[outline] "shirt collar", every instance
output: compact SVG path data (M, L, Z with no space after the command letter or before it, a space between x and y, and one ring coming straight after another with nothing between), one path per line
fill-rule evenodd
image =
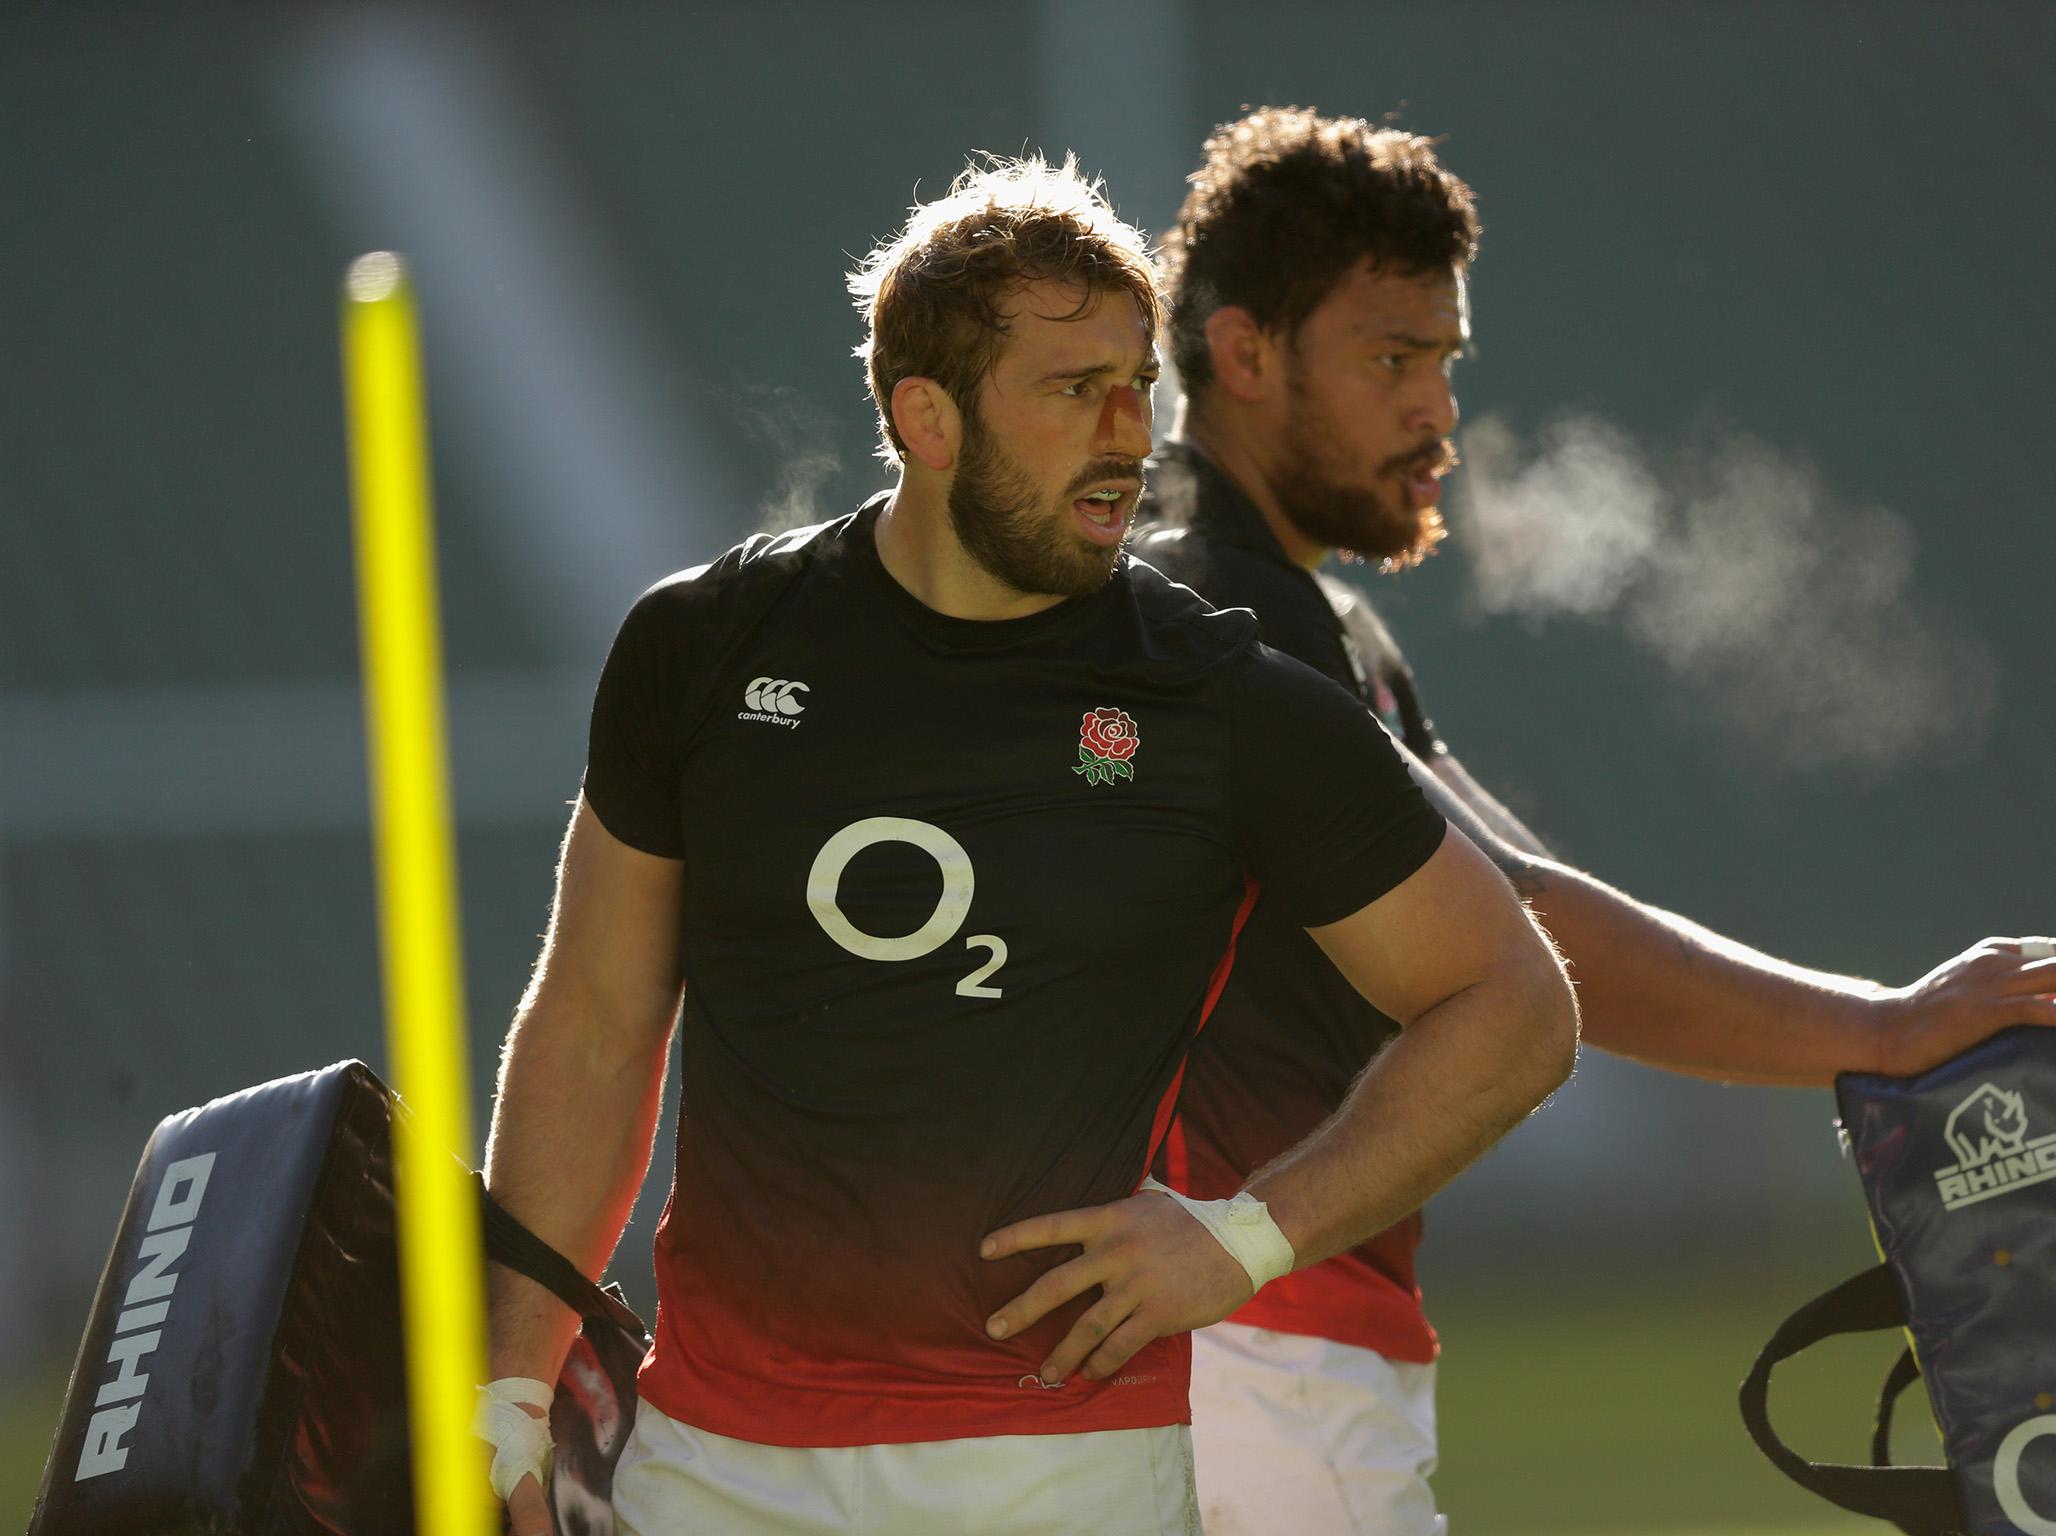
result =
M1170 525L1194 528L1215 542L1236 546L1286 565L1294 565L1263 514L1251 498L1198 447L1185 439L1169 438L1151 461L1150 474L1161 517Z

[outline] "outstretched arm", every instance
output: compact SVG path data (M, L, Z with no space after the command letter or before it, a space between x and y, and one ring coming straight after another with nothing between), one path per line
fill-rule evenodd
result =
M1902 1075L1936 1064L2009 1023L2056 1023L2056 965L2040 964L2044 941L1986 939L1900 989L1792 965L1614 890L1555 855L1427 730L1410 675L1394 641L1361 593L1345 582L1319 576L1330 606L1368 664L1413 708L1406 743L1434 742L1433 750L1407 757L1412 774L1438 808L1469 833L1509 878L1560 943L1580 988L1586 1040L1608 1050L1672 1070L1721 1080L1800 1085L1824 1085L1840 1070L1873 1070Z
M1442 758L1431 766L1407 753L1409 768L1430 799L1495 862L1557 942L1578 986L1586 1042L1668 1070L1732 1082L1819 1086L1846 1069L1905 1075L1933 1066L2011 1023L2056 1024L2056 965L2042 941L1988 938L1898 989L1790 964L1614 889L1596 878L1497 834L1489 812L1498 805L1480 789L1486 815L1461 788L1476 781L1445 776Z
M1370 1064L1334 1117L1252 1180L1248 1191L1267 1205L1299 1268L1343 1250L1408 1213L1527 1114L1570 1074L1577 1041L1577 1009L1552 950L1490 865L1461 833L1452 829L1435 855L1411 877L1347 919L1309 931L1365 997L1406 1026L1399 1038ZM989 1331L1006 1337L1095 1286L1103 1293L1043 1365L1044 1380L1059 1380L1081 1364L1090 1377L1108 1377L1149 1340L1219 1321L1251 1295L1250 1277L1215 1237L1164 1194L1145 1193L1111 1205L1032 1218L991 1235L980 1250L987 1259L1059 1244L1082 1244L1080 1256L1050 1271L992 1318Z
M1590 1042L1614 1053L1679 1072L1723 1081L1825 1087L1842 1070L1908 1075L1940 1063L2008 1024L2056 1024L2056 961L2023 955L2021 939L1985 939L1902 988L1805 968L1777 959L1669 912L1641 903L1579 871L1530 856L1510 876L1545 926L1557 937L1578 984Z

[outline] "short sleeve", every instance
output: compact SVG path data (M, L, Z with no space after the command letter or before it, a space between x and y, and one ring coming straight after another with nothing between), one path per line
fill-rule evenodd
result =
M615 838L644 852L673 859L684 856L677 729L681 714L680 688L685 641L676 586L666 584L647 591L629 611L611 647L596 690L591 716L584 795L601 822Z
M1349 916L1406 880L1432 857L1446 833L1446 821L1415 784L1390 737L1369 711L1342 687L1290 658L1259 644L1235 668L1230 710L1230 763L1232 814L1238 851L1269 901L1303 927L1320 926Z

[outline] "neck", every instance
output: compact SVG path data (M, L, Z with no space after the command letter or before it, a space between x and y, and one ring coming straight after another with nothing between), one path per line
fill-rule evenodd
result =
M967 553L955 535L948 512L946 483L936 485L909 469L875 523L874 540L880 560L891 578L928 608L949 617L976 620L1001 620L1024 617L1062 602L1060 594L1021 593L997 580Z
M1174 420L1173 434L1197 449L1255 505L1289 559L1310 570L1318 566L1330 551L1329 547L1309 539L1289 519L1276 495L1264 467L1264 446L1273 436L1258 429L1258 424L1229 409L1208 409L1187 397L1181 397Z

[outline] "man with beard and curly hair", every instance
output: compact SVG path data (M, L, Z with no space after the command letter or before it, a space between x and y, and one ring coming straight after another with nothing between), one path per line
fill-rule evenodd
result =
M606 1263L648 1162L674 1021L684 1069L674 1185L655 1240L659 1309L634 1429L613 1487L622 1532L1187 1536L1198 1529L1186 1425L1187 1329L1221 1319L1274 1276L1341 1251L1408 1211L1539 1103L1570 1071L1576 1011L1552 950L1489 863L1424 800L1387 737L1344 690L1257 642L1249 614L1219 612L1123 553L1149 436L1159 299L1143 242L1073 169L1034 161L973 169L853 274L875 407L898 484L840 520L746 543L643 594L625 620L597 685L588 757L541 962L506 1043L487 1161L500 1202L591 1274ZM1225 1198L1201 1202L1143 1183L1256 891L1406 1032L1327 1125ZM529 1281L495 1270L485 1428L517 1536L545 1535L540 1420L574 1319Z
M1535 838L1461 768L1436 736L1405 661L1358 591L1316 569L1337 548L1394 569L1416 563L1442 538L1438 482L1455 465L1452 366L1469 340L1468 278L1480 234L1472 194L1420 136L1294 108L1262 108L1210 137L1164 252L1170 343L1185 393L1171 437L1152 466L1137 554L1216 604L1254 609L1266 640L1348 688L1408 750L1417 780L1498 864L1560 946L1578 984L1585 1040L1653 1065L1724 1081L1826 1085L1838 1070L1917 1071L2014 1022L2056 1022L2048 940L1987 940L1903 988L1798 969L1639 902L1549 858ZM1438 1342L1424 1315L1413 1265L1422 1222L1413 1214L1354 1250L1269 1284L1227 1322L1194 1335L1193 1405L1199 1490L1209 1536L1281 1531L1419 1536L1443 1529L1427 1479L1436 1461L1433 1378ZM1161 1166L1170 1184L1202 1197L1226 1193L1329 1114L1396 1029L1344 983L1306 936L1259 905L1241 939L1237 964L1195 1053Z

